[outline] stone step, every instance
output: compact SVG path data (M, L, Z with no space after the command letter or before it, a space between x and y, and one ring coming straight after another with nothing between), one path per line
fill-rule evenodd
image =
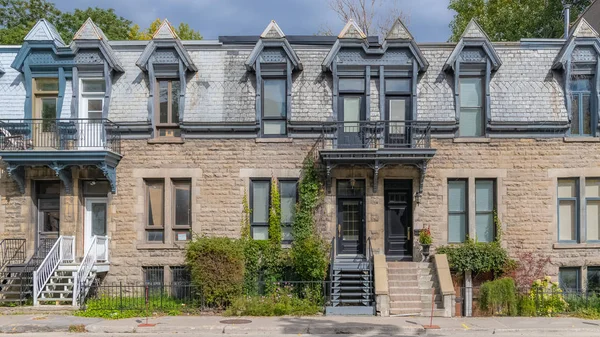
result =
M422 300L422 295L418 293L409 293L405 292L401 294L392 294L389 296L391 302L411 302L416 301L421 302Z
M419 301L404 301L398 302L394 301L390 301L389 306L390 304L390 308L404 308L404 309L408 308L417 309L420 311L422 310L422 303Z
M419 287L420 283L419 284L418 280L392 280L388 279L388 285L391 287Z
M406 281L410 280L419 281L419 276L416 274L388 274L388 281Z
M389 311L390 316L421 316L421 312L423 312L419 309L407 308L390 308Z
M388 268L388 275L417 275L418 273L418 269L400 268Z

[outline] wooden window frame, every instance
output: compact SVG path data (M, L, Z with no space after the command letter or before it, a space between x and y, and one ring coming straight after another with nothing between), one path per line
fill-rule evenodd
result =
M581 221L580 202L580 187L581 182L578 177L567 177L563 178L558 178L556 187L557 199L557 239L558 243L578 243L580 240L580 225ZM575 202L575 225L575 238L571 240L560 240L560 203L562 200ZM560 197L558 192L559 184L560 180L571 180L575 182L575 197Z
M287 89L288 91L287 76L269 76L262 74L261 88L262 92L261 101L262 99L261 105L262 109L261 114L261 137L266 138L280 138L288 136L288 113L287 109L288 101ZM275 117L271 116L265 116L265 82L268 81L274 81L272 80L283 81L284 85L284 99L285 101L284 116ZM284 127L285 133L281 134L265 134L265 128L264 126L266 120L267 122L274 121L284 122Z
M178 131L180 132L180 121L177 123L173 123L172 120L173 113L172 108L173 103L172 86L173 82L180 82L180 93L182 84L179 78L155 78L155 109L154 113L155 123L155 138L170 139L177 139L182 137L180 136L161 136L160 133L161 130L172 130L174 133ZM160 120L160 82L168 82L167 89L168 93L167 98L167 123L161 123ZM178 107L179 109L179 102Z
M282 182L285 183L295 182L295 204L297 205L299 196L298 189L299 179L295 178L280 178L282 179L278 179L278 186L280 194L280 206L281 204L281 190L282 190L281 186ZM288 223L284 223L283 220L281 224L282 226L282 231L284 227L285 228L292 228L294 219L295 213L292 218L292 222ZM290 240L284 240L282 237L282 243L287 244L292 243L294 239ZM270 202L270 197L269 200Z
M572 115L577 114L579 124L577 127L578 131L577 135L572 133L572 124L568 131L568 135L575 137L592 137L596 136L596 125L598 124L597 119L594 113L594 108L593 89L595 76L583 75L572 75L570 83L579 80L578 76L584 76L590 83L590 90L571 90L571 99L573 102L576 98L578 102L577 107L577 111L573 111L573 105L571 101L571 104ZM584 119L583 101L585 96L589 97L590 129L590 134L582 133L585 128Z
M165 206L166 200L165 196L166 184L165 179L144 179L145 197L145 212L144 210L145 218L144 223L145 233L145 237L144 242L151 244L164 244L166 240L165 234L166 232L166 227ZM150 214L149 204L150 200L150 195L149 184L153 183L162 183L162 226L149 226ZM148 236L149 232L156 232L161 230L163 233L163 241L152 241L148 240Z
M192 179L176 178L171 179L171 204L172 209L171 220L171 228L173 231L173 242L190 242L192 235L191 231L192 227L192 189ZM177 208L176 189L177 185L185 185L189 186L189 206L188 213L189 225L176 225ZM189 233L186 240L178 240L176 234L183 231L188 231Z
M448 239L447 237L448 243L455 244L460 244L464 243L469 236L469 232L470 228L469 220L469 183L468 179L464 178L449 178L447 181L447 192L448 198L447 207ZM465 185L465 204L464 211L450 211L449 190L450 182L463 182ZM464 214L465 218L465 237L462 238L462 241L450 241L450 215L456 215L454 214L460 215Z
M252 211L254 200L254 193L253 184L256 182L268 182L267 211L267 219L266 223L254 223L251 212L250 219L250 235L254 240L252 228L257 227L266 227L268 230L270 218L271 196L272 178L250 178L250 184L249 207ZM299 178L277 178L279 192L281 192L281 183L284 182L296 182L296 205L298 202L298 188ZM293 223L293 219L291 223L281 223L282 228L287 227L292 227ZM292 240L282 240L282 244L288 244L294 241ZM281 204L281 193L280 194L280 206Z
M498 209L497 208L497 180L492 178L475 178L475 202L474 206L475 216L475 234L477 229L477 215L492 215L492 226L493 236L491 242L497 239L497 231L493 219L494 210ZM477 182L488 181L492 182L493 186L492 193L493 202L493 206L491 211L477 211ZM487 242L485 241L480 241L481 242ZM479 238L477 238L478 242Z
M458 84L458 88L454 89L459 91L459 98L458 102L459 106L458 110L459 112L459 125L457 131L459 137L464 138L477 138L486 137L487 133L486 128L486 108L485 95L486 77L483 75L459 74ZM471 106L462 106L461 99L462 93L460 89L461 85L461 81L464 79L481 79L481 104L479 107ZM468 136L462 135L460 132L460 125L462 118L462 114L463 108L468 109L479 109L479 113L482 118L482 132L480 135Z
M576 280L577 286L576 292L580 292L582 288L582 272L580 267L568 267L564 266L566 267L559 267L559 275L558 273L559 286L562 290L562 286L560 283L561 278L560 275L562 269L564 271L568 270L572 270L576 271L576 275L577 281Z

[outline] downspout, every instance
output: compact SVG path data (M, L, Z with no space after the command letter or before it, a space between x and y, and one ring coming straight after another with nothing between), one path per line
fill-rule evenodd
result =
M569 4L564 4L563 17L564 15L564 38L565 40L568 39L569 35L570 15L570 9L571 5Z

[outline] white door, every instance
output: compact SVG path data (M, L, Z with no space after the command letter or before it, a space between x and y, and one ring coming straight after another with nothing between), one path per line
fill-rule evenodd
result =
M107 198L85 198L84 230L85 252L87 252L92 242L94 236L107 236L107 207L108 205ZM106 252L106 247L103 245L98 245L97 256L104 256Z
M96 149L103 148L105 143L104 134L104 126L102 118L102 114L104 99L104 90L105 88L103 79L82 79L80 84L81 92L81 99L79 113L79 118L77 128L79 130L78 149Z

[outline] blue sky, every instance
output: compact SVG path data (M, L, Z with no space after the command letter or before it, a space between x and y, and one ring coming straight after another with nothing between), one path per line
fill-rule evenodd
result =
M145 28L156 18L167 18L176 26L181 22L187 22L193 28L200 31L206 39L215 39L220 35L259 35L272 19L276 20L287 35L313 35L324 25L329 25L335 33L339 32L343 25L337 18L336 14L329 8L327 0L161 0L53 0L59 9L65 11L92 6L115 9L118 14L129 19ZM451 34L448 25L453 16L453 12L447 9L448 0L382 0L387 7L396 2L408 18L408 27L418 42L445 42Z

